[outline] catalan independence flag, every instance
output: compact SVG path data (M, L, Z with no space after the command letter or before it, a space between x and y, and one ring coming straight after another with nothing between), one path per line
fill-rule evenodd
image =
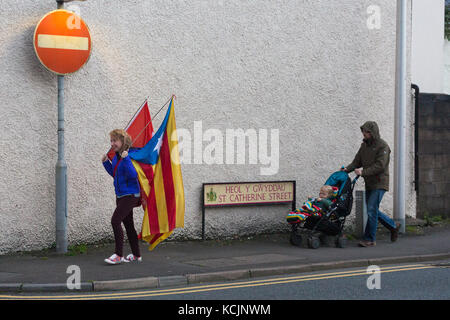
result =
M184 190L178 148L178 139L176 131L175 115L173 105L173 97L172 97L165 117L159 129L145 145L145 146L139 149L130 148L129 155L137 172L141 188L141 200L144 211L144 216L142 225L141 236L144 240L150 244L149 250L153 250L159 243L169 237L175 228L180 228L184 227L184 215L185 209Z

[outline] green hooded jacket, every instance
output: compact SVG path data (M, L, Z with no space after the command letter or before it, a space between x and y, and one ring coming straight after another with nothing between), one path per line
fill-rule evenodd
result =
M359 127L371 133L372 138L367 140L363 138L363 142L352 163L346 166L348 172L352 172L354 169L362 167L363 168L361 176L364 178L366 190L384 189L384 190L389 191L389 169L390 153L391 151L387 143L380 137L379 130L377 123L373 121L368 121Z

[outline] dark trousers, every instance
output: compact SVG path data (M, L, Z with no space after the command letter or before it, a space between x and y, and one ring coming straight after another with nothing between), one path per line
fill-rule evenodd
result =
M123 243L124 239L123 230L121 225L122 221L125 227L128 239L133 255L140 257L140 252L138 238L137 233L134 226L133 215L133 208L140 206L140 198L133 195L130 195L119 198L116 197L116 204L117 206L113 214L111 221L115 239L115 252L118 256L123 257Z

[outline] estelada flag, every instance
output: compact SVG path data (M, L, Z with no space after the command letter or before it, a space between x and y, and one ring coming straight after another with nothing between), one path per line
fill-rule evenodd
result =
M178 141L176 130L175 116L172 97L165 117L161 125L158 130L143 148L139 149L129 149L129 155L137 172L141 188L141 200L144 211L144 216L142 225L141 236L144 240L150 244L149 250L153 250L159 243L169 237L175 228L180 228L184 227L184 216L185 208L184 189L179 158Z
M133 148L140 148L144 147L151 138L153 133L153 129L147 98L137 111L124 130L130 135L133 142L132 145ZM111 148L107 154L108 158L112 161L115 155L115 151Z

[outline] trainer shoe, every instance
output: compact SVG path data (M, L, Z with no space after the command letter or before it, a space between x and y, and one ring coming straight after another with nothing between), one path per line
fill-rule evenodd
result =
M373 242L364 240L360 242L359 241L359 246L362 247L372 247L376 246L376 242Z
M130 254L126 257L125 262L134 262L132 261L142 262L142 257L138 257L133 255L134 254Z
M104 261L109 264L119 264L123 262L126 262L124 258L117 255L118 254L113 254L113 255L106 259Z
M401 224L397 224L395 228L391 230L391 242L395 242L398 238L399 231L401 226Z

